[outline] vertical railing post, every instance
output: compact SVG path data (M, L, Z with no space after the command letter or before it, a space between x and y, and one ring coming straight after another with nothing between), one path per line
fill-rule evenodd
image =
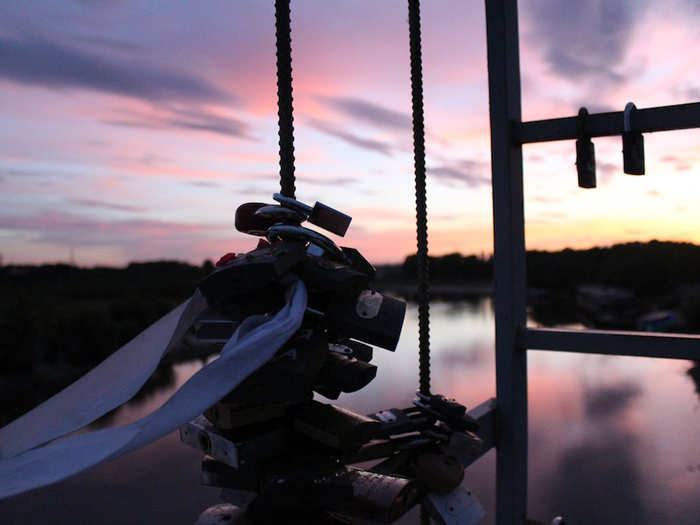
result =
M527 494L527 363L525 349L518 346L518 331L526 323L526 288L522 156L522 146L513 140L514 124L521 123L521 105L517 0L485 0L486 12L490 110L494 240L494 287L495 309L497 401L499 409L496 443L497 451L497 503L496 524L501 525L523 524L525 518Z

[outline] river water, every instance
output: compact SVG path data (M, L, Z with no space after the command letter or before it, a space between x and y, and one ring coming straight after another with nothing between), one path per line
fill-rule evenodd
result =
M528 355L529 379L529 465L528 508L530 517L547 522L558 513L566 516L571 524L700 524L700 402L688 371L693 364L685 361L530 351ZM60 483L0 502L0 523L21 525L54 523L123 524L192 524L202 509L218 502L218 489L199 486L200 454L183 445L174 433L148 447ZM470 301L431 304L432 391L448 395L471 407L495 395L494 340L494 319L491 299L483 298ZM417 310L410 304L397 352L391 353L375 348L375 363L380 367L376 379L361 392L342 396L337 403L365 414L382 408L410 406L417 383ZM201 361L176 364L167 384L124 407L96 426L124 424L146 414L162 404L182 383L202 366ZM495 508L495 454L493 450L468 469L465 482L487 510L486 524L493 523ZM413 514L401 523L415 522Z

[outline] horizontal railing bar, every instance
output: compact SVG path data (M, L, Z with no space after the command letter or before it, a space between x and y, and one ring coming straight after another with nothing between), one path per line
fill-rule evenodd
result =
M467 467L475 462L495 446L497 418L497 402L496 398L490 398L479 405L468 411L468 415L475 419L479 425L479 430L475 433L484 441L480 451L472 457L468 459L470 460L463 466Z
M640 109L633 111L630 116L630 125L632 130L645 133L696 128L700 128L700 102ZM525 122L514 124L513 136L515 143L521 144L574 139L578 138L578 116ZM584 130L586 136L595 137L621 135L624 130L624 111L590 114L586 116Z
M527 328L521 334L520 339L521 347L533 350L547 350L571 352L616 355L663 358L695 360L700 360L700 335L601 330L586 330Z

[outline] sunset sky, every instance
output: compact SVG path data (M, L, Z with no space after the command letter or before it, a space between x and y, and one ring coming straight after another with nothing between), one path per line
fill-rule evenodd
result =
M257 240L234 231L233 214L239 203L268 200L279 191L273 1L4 0L0 5L0 250L5 264L68 261L72 253L78 265L122 265L133 260L176 259L199 263L227 252L251 250ZM407 8L405 0L292 0L292 28L297 196L306 203L319 200L354 216L348 236L337 243L357 247L374 263L398 262L415 250L415 240ZM700 8L694 0L569 2L564 0L520 1L520 45L524 120L574 115L582 104L591 112L621 110L629 100L642 107L700 101ZM527 248L561 249L657 238L700 242L700 180L692 176L700 165L700 133L693 131L645 135L647 176L622 175L621 138L595 139L599 188L589 191L577 188L573 141L524 147ZM430 254L492 252L492 236L487 67L483 1L424 0L422 4Z

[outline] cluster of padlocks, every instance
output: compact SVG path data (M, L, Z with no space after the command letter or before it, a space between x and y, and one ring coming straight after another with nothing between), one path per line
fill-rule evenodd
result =
M283 306L286 288L300 278L308 292L307 307L301 327L270 360L206 412L180 429L182 441L204 452L202 483L223 488L222 498L245 510L246 520L255 523L391 523L421 502L438 523L478 523L483 513L480 504L461 485L469 458L477 455L481 446L476 423L459 403L437 395L419 395L411 408L383 410L366 416L314 399L314 392L335 400L341 393L358 391L375 378L377 369L371 363L374 346L395 351L405 315L405 302L372 289L375 270L355 248L339 247L325 235L301 225L305 220L339 235L344 235L352 218L318 202L312 207L275 193L277 204L247 203L237 208L236 227L239 231L261 237L257 249L244 254L230 254L220 261L219 268L199 285L210 306L194 324L190 339L200 344L223 345L245 319L268 315ZM373 461L378 462L373 468L360 468L352 465Z

